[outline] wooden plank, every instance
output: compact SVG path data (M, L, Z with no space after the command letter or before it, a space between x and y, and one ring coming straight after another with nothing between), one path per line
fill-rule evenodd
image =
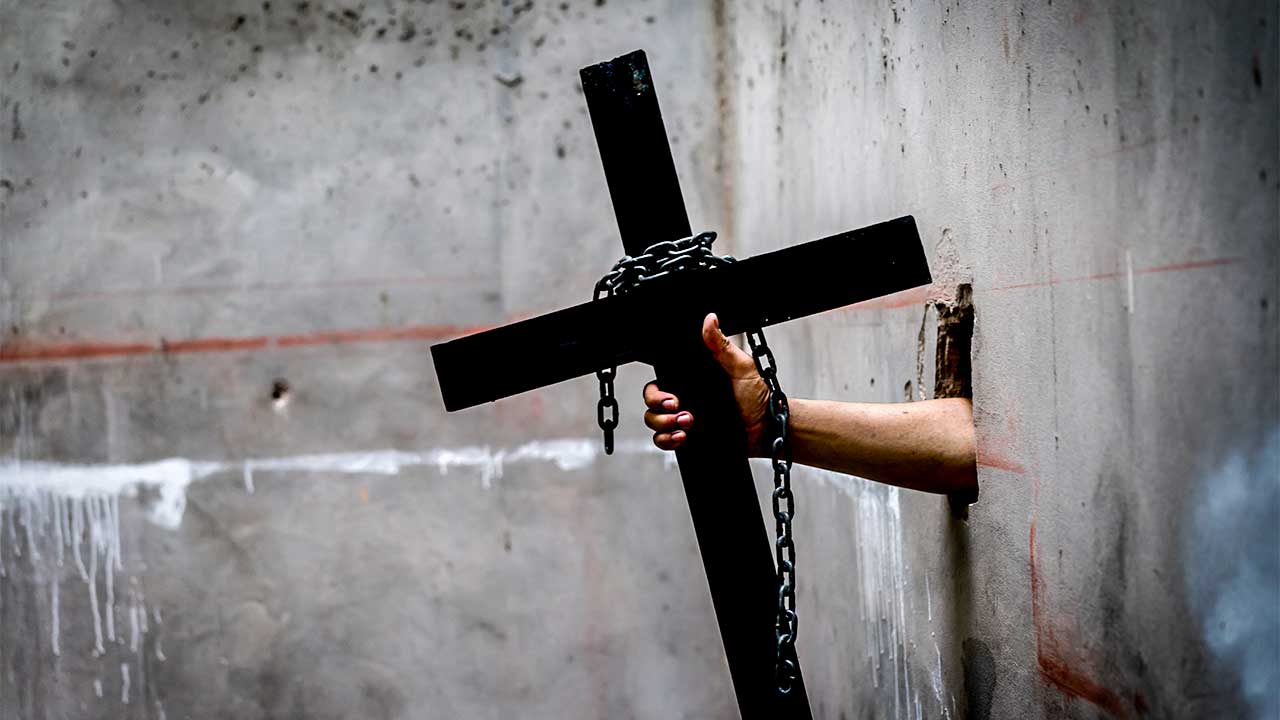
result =
M581 305L437 345L431 349L446 409L458 410L588 374L600 368L649 358L700 322L707 312L717 312L727 334L768 326L930 283L929 271L914 219L905 217L749 258L724 268L697 274L678 274L653 282L630 294Z
M682 406L699 418L699 426L676 454L740 711L743 720L762 718L812 718L803 681L797 676L792 692L781 696L775 689L775 623L777 590L771 543L765 528L746 454L746 438L728 378L701 344L699 321L687 316L672 318L668 312L684 299L656 289L639 297L648 318L662 318L668 329L661 355L654 358L658 383L681 398ZM639 51L581 70L585 94L624 245L628 254L636 254L655 242L690 236L689 224L646 56ZM712 284L715 273L702 273L686 283L693 290Z

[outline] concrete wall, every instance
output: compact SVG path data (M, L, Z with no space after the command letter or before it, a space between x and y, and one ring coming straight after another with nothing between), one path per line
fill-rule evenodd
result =
M599 462L593 377L452 417L444 414L428 353L430 342L589 299L594 280L622 253L577 77L577 68L642 46L651 49L692 214L709 227L720 225L711 10L682 3L270 2L30 3L0 5L3 137L0 450L6 456L0 550L8 574L0 585L0 716L133 718L706 717L732 713L733 699L682 493L637 421L644 367L628 368L621 380L629 423L620 456ZM71 519L92 522L75 560Z
M982 496L966 523L952 519L942 499L814 474L803 488L800 534L802 654L818 714L827 717L1275 717L1280 679L1280 478L1277 351L1278 21L1275 3L919 2L805 3L731 3L730 151L734 234L744 255L906 213L917 216L937 282L930 293L945 299L961 281L973 283L976 318L973 361ZM800 321L774 333L785 387L803 395L887 402L921 394L917 366L932 367L932 324L915 296Z
M973 356L982 497L962 522L939 499L815 471L798 473L802 664L819 717L1274 717L1280 669L1277 617L1280 437L1277 335L1277 13L1273 4L714 3L24 3L0 2L0 480L0 715L7 717L735 717L736 711L681 491L638 423L642 366L622 370L624 425L619 456L599 457L591 378L445 417L426 349L441 338L578 302L620 250L575 69L640 46L649 51L694 226L721 229L724 248L744 256L909 212L917 216L936 279L935 287L793 323L769 333L791 394L880 401L925 398L932 388L933 314L926 304L971 281L978 315Z

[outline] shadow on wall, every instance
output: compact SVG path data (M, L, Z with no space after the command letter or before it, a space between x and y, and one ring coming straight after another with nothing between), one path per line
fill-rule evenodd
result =
M1185 542L1188 590L1205 644L1223 669L1229 668L1258 720L1280 717L1280 604L1280 426L1276 427L1254 447L1238 449L1200 485L1193 522ZM1224 558L1239 558L1238 562L1224 562Z

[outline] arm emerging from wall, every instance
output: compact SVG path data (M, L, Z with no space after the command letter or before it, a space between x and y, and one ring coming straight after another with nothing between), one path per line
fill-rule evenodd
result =
M941 494L970 493L976 490L976 447L971 402L963 397L904 403L856 403L790 398L791 448L795 462L908 488ZM749 354L729 341L721 331L715 314L708 314L703 323L703 341L731 379L749 442L749 455L766 458L768 389ZM654 442L661 450L676 450L695 429L696 419L688 412L680 409L678 398L651 381L644 387L645 424L655 431Z

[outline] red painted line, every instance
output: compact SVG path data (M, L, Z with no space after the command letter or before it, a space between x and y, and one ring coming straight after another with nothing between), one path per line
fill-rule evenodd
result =
M217 338L211 338L170 341L161 339L158 350L163 353L174 354L220 352L261 349L270 345L271 341L269 337Z
M1044 604L1036 554L1036 524L1033 518L1030 527L1030 541L1029 564L1031 591L1032 620L1036 638L1037 660L1038 668L1042 678L1064 693L1091 703L1114 717L1123 718L1128 717L1126 705L1119 694L1104 686L1070 664L1063 657L1056 634L1043 613ZM1139 703L1141 696L1135 693L1135 704Z
M423 325L417 326L326 331L275 336L217 337L139 342L90 341L67 343L44 343L15 340L0 343L0 364L29 363L43 361L63 361L160 354L187 354L259 350L274 347L284 348L308 346L404 341L437 341L484 330L490 327L465 327L453 325ZM932 286L926 285L843 307L847 311L883 310L923 305L928 299ZM1228 257L1197 261L1192 261L1135 269L1134 274L1147 274L1185 271L1231 265L1243 262L1244 258ZM1075 282L1116 279L1125 276L1120 272L1106 272L1083 276L1061 278L989 288L976 288L975 292L998 292ZM1022 475L1026 470L1015 462L985 455L978 463ZM364 283L379 284L372 280L338 281L351 287Z
M1061 278L1054 277L1044 280L1020 283L986 288L976 287L975 292L979 293L1002 292L1015 290L1039 288L1072 283L1122 279L1126 276L1125 272L1111 271L1086 275ZM1200 261L1192 261L1134 269L1134 275L1140 275L1187 271L1238 264L1245 259L1237 257L1226 257Z
M0 343L0 362L7 363L38 360L64 360L134 355L153 352L157 349L152 345L136 343L101 343L88 342L48 345L19 345L15 343Z
M266 292L323 290L376 287L385 287L475 282L486 279L480 276L405 276L354 278L308 282L270 282L159 287L128 287L81 291L76 290L52 294L40 299L54 301L133 298L141 297L219 294L231 294L239 292Z
M163 340L153 343L131 342L127 343L85 342L42 344L13 341L0 343L0 365L44 361L68 361L151 355L213 353L260 350L273 347L284 348L321 345L335 345L403 341L439 341L484 330L489 327L467 327L452 325L421 325L392 328L375 328L320 332L274 336L219 337L178 340Z
M1056 656L1040 654L1038 658L1039 669L1042 676L1060 690L1068 694L1089 702L1116 717L1123 718L1128 716L1124 703L1119 695L1069 666Z
M1026 474L1026 470L1024 466L1017 462L994 453L990 451L978 448L976 464L980 466L997 469L1020 475Z
M1199 261L1192 261L1140 269L1135 269L1134 274L1145 274L1171 272L1183 271L1236 264L1242 262L1245 258L1233 257L1228 257Z
M842 307L841 311L882 310L924 305L929 299L933 285L927 285ZM1128 274L1123 271L1109 271L1085 275L1065 277L1051 277L1047 279L992 287L975 287L974 291L978 293L989 293L1031 289L1075 283L1122 279ZM1140 275L1187 271L1233 265L1243 262L1244 258L1236 257L1227 257L1198 261L1191 261L1134 269L1134 275Z
M840 308L841 311L854 311L892 309L913 306L919 306L927 301L932 285L925 285L853 304Z
M489 327L475 327L471 328L452 325L432 325L348 330L342 331L325 331L281 336L275 339L275 345L281 348L320 345L336 345L362 343L418 340L441 340L490 329Z

